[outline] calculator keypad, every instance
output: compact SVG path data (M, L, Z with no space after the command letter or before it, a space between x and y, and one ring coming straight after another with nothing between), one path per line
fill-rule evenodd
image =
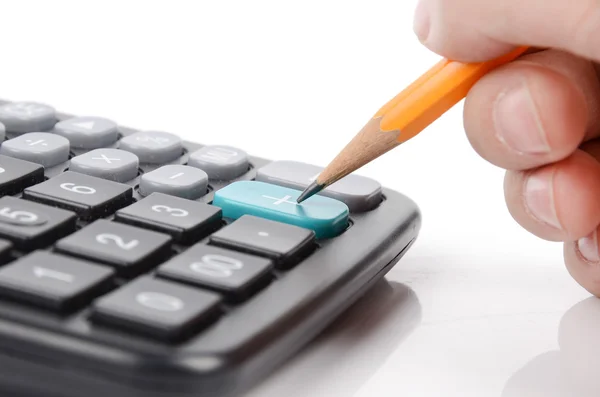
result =
M128 330L153 337L171 341L183 338L192 333L197 332L204 326L214 320L219 313L219 305L221 298L216 294L166 281L158 280L147 277L142 277L98 300L94 305L93 320L98 323L107 325L112 328Z
M161 193L154 193L131 205L116 212L115 219L118 221L161 232L171 235L176 241L186 244L193 243L204 237L206 233L219 226L221 219L221 211L218 207Z
M164 234L102 219L94 222L82 229L59 241L56 245L57 250L65 253L114 266L122 275L131 276L147 270L161 262L169 251L171 238Z
M49 252L37 251L21 258L14 262L0 269L0 295L9 297L16 300L58 311L72 310L88 304L99 293L105 292L112 282L113 272L110 268L99 266L88 262Z
M239 300L244 298L264 284L270 277L270 273L273 265L271 260L242 253L202 244L198 244L162 265L158 270L159 276L215 290L222 293L227 297L234 300Z
M72 212L48 206L9 196L6 196L0 199L0 237L9 240L18 248L22 250L31 250L43 247L72 232L75 231L76 215Z
M297 259L312 248L312 244L314 240L314 232L303 228L252 216L244 215L236 221L213 234L209 239L212 244L258 255L273 259L278 267L285 268L295 264Z
M31 132L41 132L50 130L56 124L56 112L54 108L44 104L35 102L16 102L0 105L0 121L4 124L7 133L20 134Z
M179 158L182 154L183 148L181 139L176 135L164 132L156 131L148 131L144 132L138 132L123 138L119 144L119 148L135 154L142 163L155 164L161 164L170 162Z
M64 137L69 140L72 148L79 149L93 149L110 146L118 140L118 130L117 125L114 121L98 117L74 117L58 122L54 127L53 132Z
M31 186L44 181L44 169L41 165L21 160L6 156L0 155L0 196L10 195L14 195L20 192L27 187Z
M76 212L83 220L91 220L108 215L130 203L132 199L132 188L126 185L74 172L68 171L37 185L24 189L24 198L35 201L67 209Z
M39 164L45 167L52 167L65 162L69 159L70 149L69 141L65 138L55 134L47 133L31 132L33 133L27 133L6 141L0 146L0 154Z
M262 167L264 162L235 147L219 145L202 146L184 142L174 134L158 131L134 131L102 117L78 117L56 114L53 108L33 103L0 105L0 135L5 124L8 139L0 145L0 311L3 299L71 316L93 335L99 330L121 334L139 333L166 342L179 341L199 333L233 312L256 305L273 287L299 268L320 246L344 233L350 224L350 211L362 212L376 207L381 199L381 187L374 181L351 177L356 186L340 183L298 205L295 198L318 174L320 168L293 162L274 162Z
M232 180L247 172L249 167L249 162L247 154L242 150L228 146L206 146L190 154L188 165L201 169L206 172L209 178L215 180Z
M207 193L208 185L208 177L206 173L199 169L183 165L167 165L145 174L141 178L139 189L141 195L147 196L153 193L157 192L193 200L202 197Z
M126 182L135 178L138 174L139 160L136 155L123 150L107 148L109 149L96 149L75 157L71 161L70 170L76 172L108 180L119 182Z

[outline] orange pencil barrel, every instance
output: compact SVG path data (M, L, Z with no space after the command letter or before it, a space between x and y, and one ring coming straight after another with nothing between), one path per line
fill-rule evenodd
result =
M382 117L380 124L382 133L397 130L401 132L397 138L401 143L412 138L437 119L466 96L468 92L477 81L491 70L507 63L517 58L526 51L528 47L520 47L499 58L486 62L470 64L447 60L442 60L412 84L381 108L374 117Z

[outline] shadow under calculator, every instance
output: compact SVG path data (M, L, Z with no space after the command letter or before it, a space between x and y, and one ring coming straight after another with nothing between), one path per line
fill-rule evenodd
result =
M562 317L558 331L558 339L559 349L542 354L534 358L510 378L503 391L502 397L595 397L600 396L600 299L592 297L580 302L567 311Z
M408 337L421 321L421 306L414 291L404 284L393 282L383 279L342 315L300 354L254 389L247 397L289 397L352 396L375 373L402 341Z

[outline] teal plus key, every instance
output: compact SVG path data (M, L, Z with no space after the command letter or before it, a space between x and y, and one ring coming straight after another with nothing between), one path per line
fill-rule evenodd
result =
M300 204L295 201L302 191L256 181L237 181L214 193L213 205L222 208L223 216L227 218L236 219L244 215L250 215L293 225L315 231L315 238L329 238L337 236L348 227L349 208L343 202L323 196L314 196Z

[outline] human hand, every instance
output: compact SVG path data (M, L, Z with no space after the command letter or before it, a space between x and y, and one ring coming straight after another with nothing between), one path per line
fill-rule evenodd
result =
M564 242L564 258L568 270L575 280L594 295L600 296L600 256L598 240L600 217L600 68L595 62L600 62L600 3L596 0L421 0L415 16L415 33L427 48L449 59L466 62L484 61L502 55L518 45L550 49L533 52L488 74L473 87L466 99L464 109L464 124L469 140L476 151L489 162L507 170L504 187L508 209L517 222L527 230L546 240Z

